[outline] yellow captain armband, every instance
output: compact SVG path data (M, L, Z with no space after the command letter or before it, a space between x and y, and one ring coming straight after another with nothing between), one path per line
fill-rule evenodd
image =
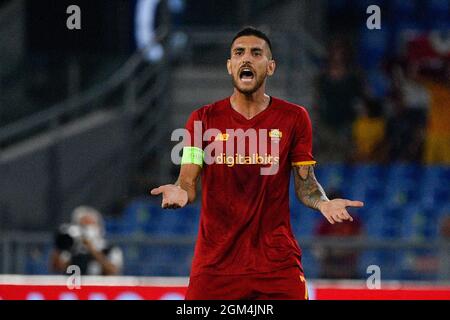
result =
M197 147L188 146L190 147L183 147L183 153L181 161L181 164L195 164L201 166L199 167L203 167L203 165L204 151Z

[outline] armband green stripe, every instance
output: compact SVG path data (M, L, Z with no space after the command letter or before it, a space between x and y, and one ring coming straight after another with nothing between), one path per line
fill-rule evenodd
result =
M204 152L202 149L195 147L184 147L183 149L183 153L181 161L181 164L196 164L202 167L203 165Z

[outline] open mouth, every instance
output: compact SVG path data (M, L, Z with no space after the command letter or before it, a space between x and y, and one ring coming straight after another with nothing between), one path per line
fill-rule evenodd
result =
M245 82L249 82L253 80L254 78L254 73L252 69L245 67L240 70L239 77L241 81Z

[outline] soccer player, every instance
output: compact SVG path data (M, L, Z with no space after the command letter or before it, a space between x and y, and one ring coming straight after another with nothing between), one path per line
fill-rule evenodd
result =
M317 210L332 224L352 219L345 207L363 207L363 202L340 199L329 200L314 174L314 159L312 155L312 131L310 118L305 108L265 94L266 79L274 73L276 65L272 55L272 45L266 34L254 28L248 27L237 33L231 43L230 57L227 62L227 69L233 83L234 91L230 97L202 107L191 114L185 128L195 137L195 122L200 123L203 130L215 128L221 132L215 139L225 143L232 138L226 133L231 129L269 131L267 141L277 140L278 154L248 154L251 146L245 148L246 155L235 154L236 150L226 151L234 156L214 155L216 161L206 165L204 151L209 142L191 139L184 148L179 177L175 184L164 185L150 191L152 195L162 195L162 207L177 209L195 201L198 178L201 174L202 188L202 206L199 230L186 299L202 300L207 299L307 299L308 295L301 260L301 250L293 234L290 222L289 195L290 174L293 170L297 197L307 206ZM277 165L276 174L261 174L261 167Z

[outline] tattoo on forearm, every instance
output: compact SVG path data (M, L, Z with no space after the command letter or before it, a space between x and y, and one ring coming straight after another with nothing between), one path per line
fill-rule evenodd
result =
M307 206L314 209L318 209L319 205L322 201L328 201L326 194L322 187L317 180L315 176L313 166L299 166L294 168L295 187L298 198Z

